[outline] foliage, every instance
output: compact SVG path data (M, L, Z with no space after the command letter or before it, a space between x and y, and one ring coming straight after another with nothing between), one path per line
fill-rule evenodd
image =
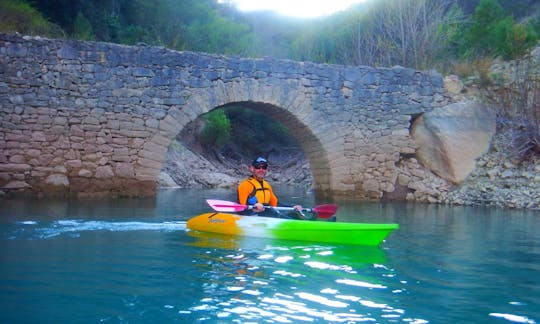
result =
M67 0L44 1L28 0L47 17L64 28L70 36L80 39L88 39L127 44L134 44L141 42L151 45L160 45L179 50L187 50L217 53L247 55L251 53L254 38L249 25L234 20L219 13L215 0L159 0L155 1L143 0L117 0L113 1Z
M232 145L241 150L243 154L250 155L256 154L251 150L255 148L260 151L270 150L272 145L285 146L295 145L294 140L292 139L284 125L270 118L268 118L262 113L240 106L232 106L234 107L220 108L216 109L210 112L205 115L205 124L199 136L201 143L208 149L223 150L226 145ZM271 133L271 139L268 138Z
M468 55L475 55L484 56L493 53L490 53L495 36L493 32L498 24L504 17L504 12L497 0L480 0L471 19L470 28L467 29L464 36L464 53Z
M512 17L506 17L497 27L499 28L494 32L498 33L498 38L500 42L496 47L496 54L501 56L505 59L516 59L521 57L526 54L528 49L532 47L536 42L536 37L531 26L524 24L515 24Z
M267 117L264 113L246 108L242 106L226 107L226 112L231 122L232 130L230 141L231 145L235 146L235 151L240 151L242 155L249 156L259 154L263 152L271 151L275 146L284 147L297 145L285 126L272 118Z
M515 23L513 17L505 14L501 6L497 0L480 0L475 12L470 20L470 26L464 28L464 37L461 46L461 52L466 57L501 56L505 59L515 59L523 55L530 47L534 45L537 39L533 29L530 25L520 24Z
M340 63L337 57L339 55L336 50L337 46L336 42L339 38L340 33L338 29L340 25L336 25L334 21L320 20L315 20L311 22L306 22L292 39L291 50L291 57L296 60L301 61L309 61L321 63Z
M86 17L80 12L79 12L75 20L74 25L74 35L77 39L88 40L93 40L94 38L92 26Z
M231 132L231 126L230 121L226 115L223 109L217 109L212 111L205 115L206 123L201 133L201 141L203 145L209 148L221 149L224 145L229 139Z
M12 0L0 0L0 32L8 33L13 32L18 32L31 35L39 35L53 37L61 37L63 34L62 30L56 25L48 21L42 16L40 12L24 1Z
M362 7L342 14L343 22L339 24L340 28L334 30L334 35L338 40L336 44L337 50L331 51L339 54L337 62L354 65L387 66L399 65L421 69L432 68L437 59L441 59L443 53L446 53L451 40L456 33L457 25L461 24L462 14L451 0L397 0L395 1L378 1L367 7Z
M192 40L194 44L198 44L197 50L205 52L217 52L230 55L233 54L239 54L245 56L249 56L250 52L250 47L252 40L252 36L249 32L249 26L242 24L235 24L222 17L216 16L209 22L196 22L188 27L189 35L197 35L197 38Z

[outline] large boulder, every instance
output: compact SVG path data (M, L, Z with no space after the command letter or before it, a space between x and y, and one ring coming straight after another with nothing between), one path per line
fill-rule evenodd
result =
M424 114L415 120L412 126L411 135L418 148L416 154L420 162L439 176L456 184L462 182L474 168L476 159L487 152L496 127L495 112L478 102L470 101L463 101L440 108Z

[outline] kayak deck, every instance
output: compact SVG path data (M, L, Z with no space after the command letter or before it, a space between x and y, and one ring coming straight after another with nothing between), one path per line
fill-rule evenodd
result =
M187 228L193 230L231 235L246 236L291 240L360 245L378 245L394 230L399 228L398 224L343 223L337 222L309 221L253 216L246 216L224 213L206 213L191 218L187 223Z

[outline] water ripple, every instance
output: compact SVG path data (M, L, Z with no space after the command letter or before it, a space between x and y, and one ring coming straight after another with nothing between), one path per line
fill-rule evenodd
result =
M491 313L488 315L495 317L502 318L512 322L521 323L533 324L536 323L535 321L528 318L524 316L520 316L511 314L495 313Z
M337 279L336 282L339 283L354 286L377 289L386 289L387 287L383 285L377 284L373 284L368 282L364 282L355 280L345 279Z

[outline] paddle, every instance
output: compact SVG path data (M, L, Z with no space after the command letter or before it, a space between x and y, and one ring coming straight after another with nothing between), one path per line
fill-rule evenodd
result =
M206 202L215 210L221 212L238 212L253 208L253 206L248 205L244 205L233 202L228 201L211 199L207 199ZM319 205L312 208L306 208L302 209L302 212L316 213L319 218L323 218L327 219L330 218L337 212L338 206L333 204L322 204L324 205ZM292 211L295 209L292 207L280 207L265 206L265 208L269 208L277 210L287 210Z

